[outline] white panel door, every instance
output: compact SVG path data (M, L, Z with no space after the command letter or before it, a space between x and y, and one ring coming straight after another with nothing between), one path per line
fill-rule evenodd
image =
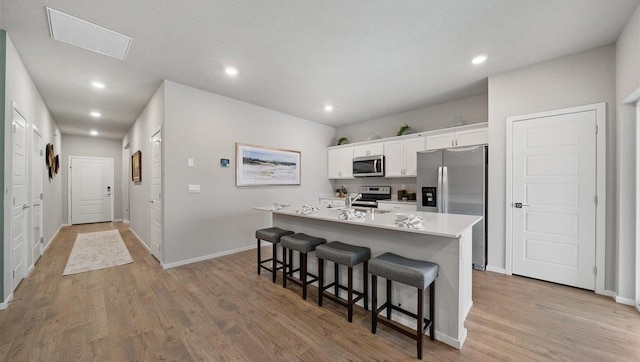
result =
M157 259L161 261L162 228L162 165L161 132L160 130L151 137L151 161L150 184L150 188L151 192L150 196L151 232L151 252Z
M18 112L14 110L14 118L12 128L12 197L11 220L11 254L12 276L12 290L14 290L20 282L26 275L26 270L27 262L26 258L27 252L27 215L26 210L29 206L28 193L27 164L27 122Z
M34 127L32 134L31 157L31 210L31 229L30 236L32 248L32 254L33 266L42 254L43 218L42 212L43 208L42 202L43 188L44 177L43 179L43 171L45 166L44 157L44 152L42 144L42 137Z
M596 190L596 111L585 111L519 121L513 123L512 211L513 273L521 275L591 290L595 290L596 208L595 200Z
M103 222L112 221L113 217L112 211L113 207L113 186L114 180L113 159L107 158L74 157L70 157L70 187L69 187L71 198L71 224L77 224Z

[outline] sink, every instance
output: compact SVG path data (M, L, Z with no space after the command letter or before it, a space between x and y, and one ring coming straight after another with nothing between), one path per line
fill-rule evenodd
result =
M385 214L390 212L392 211L377 209L379 208L370 208L358 207L354 207L355 210L366 213L383 214Z

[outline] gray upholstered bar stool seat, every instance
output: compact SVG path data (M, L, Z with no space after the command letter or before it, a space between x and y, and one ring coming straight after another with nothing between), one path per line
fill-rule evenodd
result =
M317 246L326 243L326 239L312 236L302 233L297 233L281 237L281 245L283 249L283 263L284 267L283 280L283 287L286 288L288 280L297 285L302 286L302 296L306 301L307 293L307 285L318 280L317 276L308 272L307 267L307 259L308 253L315 251ZM300 258L299 269L292 270L293 258L292 250L299 252ZM300 273L300 279L293 276L293 273L299 271ZM289 257L289 262L287 262L287 249ZM313 277L309 280L307 276Z
M435 327L435 283L439 270L439 264L406 258L392 253L385 253L369 261L369 271L372 275L372 333L376 334L377 322L378 322L411 337L417 341L417 357L422 360L422 337L428 327L430 331L430 339L434 341ZM418 288L417 314L412 313L393 304L392 299L392 280L401 283ZM390 322L392 309L417 319L416 335L412 335ZM386 301L381 307L377 309L377 275L386 279ZM430 320L423 317L423 292L429 286L429 316ZM386 319L378 315L386 308Z
M256 230L257 248L257 271L260 276L262 268L272 273L272 282L275 283L277 270L283 269L282 262L277 259L277 244L279 243L282 236L293 234L293 231L286 230L276 227L272 227ZM272 258L261 260L261 240L267 241L273 244L272 247ZM269 262L271 262L271 267L264 265Z
M319 288L318 297L318 305L322 306L324 297L348 308L348 321L352 323L353 309L353 305L364 298L364 302L365 310L368 310L368 278L367 265L366 261L370 260L370 249L366 247L362 247L343 243L338 241L334 241L326 244L320 245L316 248L316 255L318 259ZM363 292L358 292L353 290L353 267L363 263ZM326 260L334 262L334 282L324 286L324 260ZM348 271L347 288L339 284L339 265L344 265L348 267ZM347 291L347 300L340 298L339 293L340 288ZM331 294L325 290L334 287L334 294ZM354 299L353 294L358 296Z

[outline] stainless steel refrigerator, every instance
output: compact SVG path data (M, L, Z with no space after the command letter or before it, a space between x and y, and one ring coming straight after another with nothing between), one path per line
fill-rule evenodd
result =
M486 231L487 187L488 149L485 145L459 148L419 152L417 159L417 211L473 215L478 215L484 218L473 227L473 253L472 262L475 269L484 270L486 266L487 245Z

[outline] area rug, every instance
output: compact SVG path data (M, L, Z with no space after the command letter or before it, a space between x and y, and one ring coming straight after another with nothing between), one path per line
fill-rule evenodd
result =
M118 230L111 230L102 232L82 233L78 234L64 271L63 275L68 275L107 268L127 264L133 262L128 250L121 237Z

